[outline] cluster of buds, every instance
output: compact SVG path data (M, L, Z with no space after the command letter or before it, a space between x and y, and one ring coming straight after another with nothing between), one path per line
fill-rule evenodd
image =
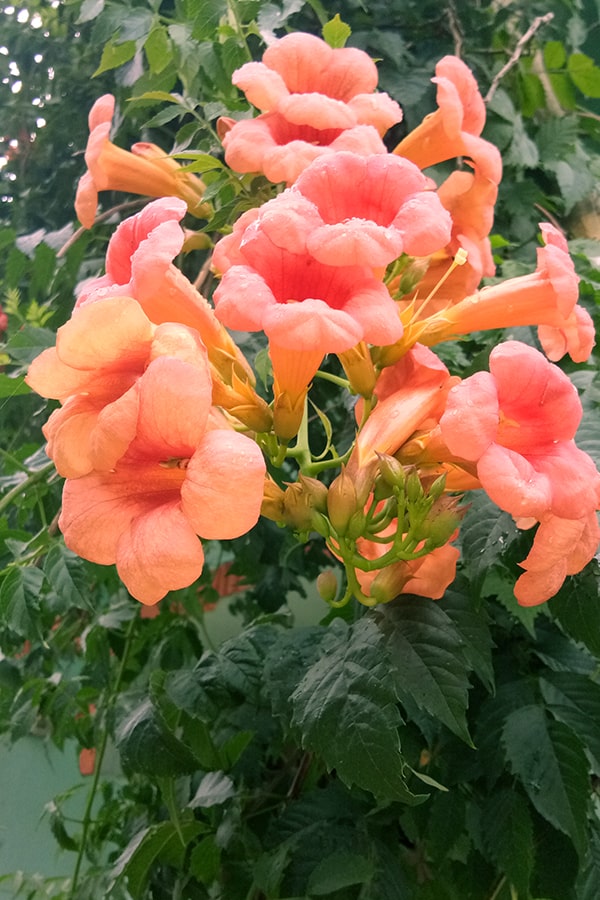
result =
M232 77L260 113L254 118L219 122L227 164L237 173L257 172L274 182L271 199L241 215L213 250L212 267L220 281L210 304L172 263L186 241L180 222L185 212L210 217L203 184L156 148L136 144L131 155L109 141L114 102L104 97L91 113L86 172L76 202L83 225L93 224L98 190L123 189L160 198L120 225L107 248L106 274L83 287L70 322L59 329L56 346L33 362L27 381L38 393L61 401L45 427L49 453L67 480L60 526L71 549L96 563L114 563L131 593L148 605L196 580L204 564L199 538L227 539L247 532L262 514L305 537L316 532L345 567L345 585L339 590L334 573L323 573L317 585L324 599L337 606L354 597L370 607L407 592L439 599L453 579L459 552L454 543L465 508L460 502L466 490L483 490L523 528L538 527L515 592L522 605L542 604L591 559L599 544L600 476L592 460L573 443L582 412L576 390L554 362L568 352L576 362L588 358L594 340L590 315L578 305L578 281L564 235L544 222L536 272L481 289L481 279L495 274L489 236L501 172L500 152L481 136L486 110L473 74L461 60L448 55L436 67L437 108L389 154L381 136L403 116L398 103L377 90L377 66L362 50L330 47L318 37L293 33L270 45L261 62L244 64ZM489 370L462 380L452 375L431 348L469 332L537 324L542 352L511 340L494 348ZM309 391L318 374L357 396L355 440L341 455L324 412L327 447L318 457L311 452L308 427ZM227 330L263 332L273 371L272 397L260 397L251 367ZM454 158L462 163L438 185L423 171ZM338 358L340 375L319 370L325 357Z

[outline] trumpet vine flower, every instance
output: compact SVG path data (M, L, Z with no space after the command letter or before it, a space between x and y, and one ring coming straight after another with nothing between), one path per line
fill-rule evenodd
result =
M522 586L517 593L520 603L541 603L555 592L545 593L540 586L547 575L547 585L556 585L559 559L563 577L580 569L591 558L597 546L596 511L600 505L600 476L592 459L575 445L574 436L583 413L576 389L567 376L535 349L514 340L495 347L490 356L490 373L479 372L451 388L440 423L441 435L451 453L476 464L477 476L484 490L499 507L508 512L523 526L541 523L530 555L523 565L530 574L522 584L538 585L530 596ZM576 551L561 537L579 529L580 550ZM550 543L554 546L552 572L548 574Z
M249 438L215 421L211 413L211 386L207 371L171 356L153 359L135 385L136 400L135 435L125 452L108 471L97 471L66 481L59 524L67 545L80 556L100 564L116 564L118 573L132 595L145 604L155 604L170 590L186 587L198 578L203 568L203 551L199 538L228 540L246 533L257 521L263 496L265 464L258 446Z
M30 387L43 396L58 400L63 405L52 413L42 430L48 442L47 452L54 462L59 473L68 478L77 478L94 470L109 471L124 454L135 437L139 395L137 383L152 360L163 356L184 361L188 367L200 372L206 384L210 385L210 373L206 350L196 331L175 322L154 326L137 302L131 297L110 297L77 310L69 321L58 329L55 347L46 350L31 363L26 379Z
M116 99L109 93L99 98L93 105L88 118L90 132L85 155L85 159L88 169L79 181L75 202L75 209L80 222L86 228L91 228L96 217L99 191L113 190L153 197L178 196L186 202L188 210L198 217L206 217L209 207L201 201L206 186L198 177L188 173L156 145L145 143L134 144L130 152L116 146L109 140Z
M493 221L494 206L502 171L501 157L496 147L481 137L486 117L485 105L472 72L461 60L453 56L446 56L436 65L434 81L436 85L438 109L429 115L397 145L393 152L411 160L423 169L454 158L464 159L474 172L454 171L440 187L438 193L442 202L452 215L453 221L452 239L436 260L420 291L420 297L427 297L460 247L468 252L466 265L452 271L435 302L454 302L476 288L483 277L493 276L495 270L488 237Z
M312 35L295 33L287 35L267 48L261 62L248 62L233 74L233 83L244 91L248 100L262 112L256 119L239 121L227 120L221 126L226 163L238 172L262 172L270 181L293 183L301 172L319 155L347 150L368 155L387 152L381 138L390 127L402 119L402 110L386 93L374 93L378 80L377 69L367 53L353 48L331 48L325 41Z
M185 202L175 197L166 197L151 202L139 213L126 219L118 226L110 240L106 257L106 274L85 284L76 302L76 312L91 304L110 297L128 296L136 299L149 319L156 324L174 322L189 326L197 331L206 347L213 375L213 401L253 429L266 432L271 426L271 416L265 403L254 391L255 380L251 369L240 350L216 316L212 307L172 262L182 249L185 236L179 223L185 213Z
M542 223L540 227L545 245L537 250L538 264L535 272L529 275L521 276L484 288L431 317L425 331L421 330L419 340L430 345L467 332L525 325L541 325L540 338L551 359L557 360L566 350L576 362L586 361L594 345L594 331L590 316L583 308L577 306L579 278L575 271L565 238L553 225Z

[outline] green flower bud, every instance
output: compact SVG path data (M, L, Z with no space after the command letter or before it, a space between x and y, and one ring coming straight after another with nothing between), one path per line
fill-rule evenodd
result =
M356 490L352 478L346 474L347 470L343 469L329 487L327 499L328 516L333 527L339 535L345 535L352 517L358 509Z
M379 473L381 477L386 483L392 487L405 485L406 477L404 467L395 457L382 453L377 453L379 464Z
M317 590L322 599L329 603L333 602L336 597L338 589L338 584L336 576L333 570L329 569L320 573L316 581Z

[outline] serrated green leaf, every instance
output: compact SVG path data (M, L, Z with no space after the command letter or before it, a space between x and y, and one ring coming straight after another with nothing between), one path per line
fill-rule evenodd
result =
M390 677L399 700L409 706L413 704L438 719L465 741L472 745L466 721L466 711L468 703L468 668L463 655L463 639L452 620L437 602L428 599L406 595L383 607L378 613L379 625L385 638L385 646L390 658Z
M171 61L172 57L170 41L166 29L162 26L156 25L150 32L144 44L144 51L146 55L151 72L155 74L162 72L168 66Z
M331 48L339 48L344 47L352 32L350 27L341 20L338 12L334 17L323 26L322 33L324 39Z
M115 738L115 743L120 753L124 768L151 775L164 776L177 775L195 770L198 763L191 751L168 729L151 701L146 699L119 723Z
M289 728L293 712L290 701L292 695L310 668L323 656L334 650L340 638L336 626L329 628L318 626L304 626L281 632L269 651L266 661L264 671L265 686L271 701L273 713L284 720Z
M529 807L524 797L515 790L504 789L488 797L483 804L481 818L484 842L491 858L512 885L516 888L519 896L529 896L529 884L533 868L535 851L534 846L534 834Z
M106 71L119 67L133 58L136 52L136 42L132 40L118 43L111 41L104 46L99 66L91 77L96 77Z
M558 593L548 603L548 609L564 630L571 638L584 644L596 658L600 660L600 595L598 569L596 564L592 563L576 577L568 578Z
M550 118L542 122L538 130L536 142L539 148L540 156L540 161L543 165L549 161L558 161L563 160L574 151L578 133L578 124L575 116L566 116Z
M35 614L39 607L40 594L44 580L44 573L38 567L13 567L4 578L0 587L0 619L12 632L27 639L38 635L38 626Z
M597 820L593 824L590 837L589 849L585 863L582 867L577 881L576 890L577 900L596 900L600 895L600 826Z
M218 875L219 871L221 856L221 850L217 845L213 836L209 835L201 840L199 844L193 848L190 858L190 873L202 883L206 885L210 885Z
M223 683L230 691L252 699L257 700L262 689L265 660L269 650L277 638L277 630L269 624L250 628L233 638L223 643L218 656L219 667Z
M502 738L511 770L520 780L531 802L542 817L571 838L581 859L586 845L586 825L590 788L587 760L581 743L573 731L561 722L549 719L541 706L531 704L511 713L506 720Z
M154 863L166 852L170 851L170 855L174 852L182 858L186 850L186 845L181 843L180 837L173 823L169 821L151 826L136 835L119 858L110 873L112 881L111 888L122 878L126 878L128 893L136 900L140 900L144 895L144 889ZM181 823L181 833L186 844L191 841L204 830L202 823L191 821Z
M600 69L594 62L592 58L582 53L574 53L569 56L567 64L567 69L570 76L577 88L586 96L592 98L600 98Z
M467 496L469 507L461 525L460 534L462 554L472 591L477 596L491 567L497 564L499 549L505 548L516 538L518 531L511 516L499 510L484 492L470 492Z
M90 593L89 578L82 560L69 550L61 543L52 546L44 561L43 569L49 583L64 604L91 611L95 609Z
M308 894L317 896L330 895L334 892L354 884L363 884L371 879L374 873L374 863L365 857L340 850L323 859L321 863L314 869L310 877L307 889Z
M21 364L29 365L36 356L49 347L55 346L56 334L49 329L36 327L31 325L24 325L11 338L5 349L9 354L12 360Z
M404 762L400 751L399 728L401 720L396 704L383 637L372 618L364 618L349 628L338 619L334 622L339 639L335 647L311 666L292 695L293 716L292 725L299 729L303 746L319 754L329 769L335 769L339 778L347 785L355 784L371 792L378 798L394 799L410 803L419 802L422 798L411 793L406 783Z
M584 675L573 672L547 672L540 680L540 688L548 709L554 717L568 726L577 734L589 751L595 758L597 766L600 767L600 686Z
M438 604L453 622L463 641L462 650L464 657L490 692L494 689L494 674L492 656L493 643L489 625L489 617L483 604L476 606L473 599L469 583L460 576L452 584Z

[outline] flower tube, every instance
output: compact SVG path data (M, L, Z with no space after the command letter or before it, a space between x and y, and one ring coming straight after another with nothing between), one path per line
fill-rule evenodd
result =
M98 192L106 190L113 190L153 197L178 196L184 200L189 211L196 216L205 217L209 209L208 205L201 200L206 186L199 178L188 173L156 145L145 143L135 144L130 153L112 143L109 138L115 106L115 97L107 93L96 101L89 114L90 133L85 154L85 158L88 169L79 181L75 202L75 209L80 222L86 228L92 228L96 214L98 203Z

